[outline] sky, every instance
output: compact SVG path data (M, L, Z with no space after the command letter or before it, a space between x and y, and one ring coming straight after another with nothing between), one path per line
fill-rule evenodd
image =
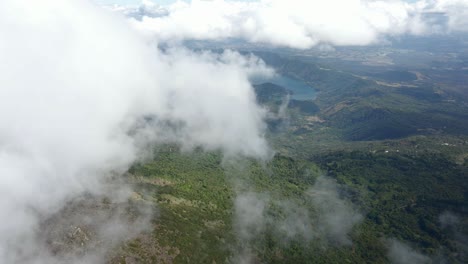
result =
M141 2L141 0L94 0L97 2L104 4L112 4L127 5L132 4L130 5L142 3ZM149 0L157 4L164 5L172 4L173 3L177 1L178 0ZM259 0L236 0L239 2L256 2ZM416 0L405 0L405 1L410 3L418 1ZM183 0L188 2L191 0Z
M94 0L97 2L103 4L113 4L126 5L130 5L142 3L138 0ZM174 0L159 0L155 1L151 1L153 2L162 5L173 4L171 3L177 2Z
M141 0L94 0L97 2L103 4L110 4L129 5L133 5L138 4L142 2ZM178 0L150 0L150 1L160 5L166 5L171 4L176 2ZM238 0L236 1L243 2L255 2L258 0ZM183 0L188 2L190 1L188 0Z

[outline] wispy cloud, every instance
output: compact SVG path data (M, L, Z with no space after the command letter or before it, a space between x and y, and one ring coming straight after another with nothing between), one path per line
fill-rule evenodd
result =
M387 241L389 248L388 254L387 254L390 261L395 264L424 264L431 263L431 259L428 257L416 251L406 244L402 242L395 239L388 239Z
M304 193L303 199L306 203L301 203L297 200L278 198L272 194L247 191L237 193L234 203L234 226L239 245L234 255L234 263L255 263L256 255L255 249L262 248L265 234L269 232L277 245L286 245L292 241L299 241L306 246L309 242L322 243L326 246L349 246L353 243L349 236L354 226L360 223L363 217L354 205L339 194L340 185L332 179L322 176L317 178L316 183Z

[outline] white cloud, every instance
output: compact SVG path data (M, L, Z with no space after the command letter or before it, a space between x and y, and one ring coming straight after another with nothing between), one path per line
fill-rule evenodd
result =
M255 263L255 249L263 247L259 244L264 242L265 233L270 231L272 242L285 245L292 241L299 241L307 245L309 241L324 242L322 246L349 246L353 244L350 235L354 227L362 221L363 216L354 205L339 195L341 186L333 179L321 175L316 181L304 194L304 201L289 199L280 199L274 195L249 191L238 191L234 201L234 213L233 224L239 245L234 254L234 263Z
M170 42L189 39L202 40L214 40L230 38L241 38L254 43L266 43L279 46L285 46L302 49L309 48L318 44L345 45L366 45L376 43L388 37L406 34L429 34L438 29L437 33L446 28L445 21L437 20L444 25L434 25L434 21L428 13L436 11L447 15L449 19L447 32L452 31L466 31L468 5L466 0L454 0L420 1L412 4L401 0L330 0L326 1L312 0L265 0L257 2L230 1L218 0L208 1L194 0L190 3L178 2L168 7L168 15L160 17L144 17L139 21L132 21L136 27L149 34L154 34L158 40Z
M388 239L387 242L389 245L388 257L391 263L398 264L419 264L432 263L430 258L416 251L406 244L395 239Z
M222 54L195 53L182 49L174 49L163 53L139 36L125 21L85 1L53 1L2 0L0 4L0 97L0 216L2 220L0 227L0 263L53 263L48 252L38 252L45 246L36 242L40 222L62 209L68 201L86 192L96 194L105 193L103 183L109 175L123 173L138 156L142 148L153 142L176 141L188 147L200 145L208 149L220 149L231 155L240 154L258 157L267 157L269 153L263 134L263 122L264 110L257 106L248 80L249 74L272 73L258 59L244 57L229 51ZM155 126L153 130L149 129L154 122L139 122L148 116L167 126Z
M421 6L423 6L425 11L430 12L439 12L447 19L446 24L447 30L452 31L459 31L468 32L468 0L427 0L425 1L421 1Z
M318 178L314 186L308 190L307 194L311 199L319 214L318 225L321 232L333 243L339 245L351 245L352 243L349 235L355 225L362 221L363 217L354 206L353 204L341 198L339 194L339 186L334 179L328 178L323 176Z
M128 17L131 17L135 19L140 20L144 17L159 17L168 15L168 10L161 6L156 4L149 0L143 0L140 5L116 5L118 4L110 5L104 5L105 8L110 10L116 12L120 13Z

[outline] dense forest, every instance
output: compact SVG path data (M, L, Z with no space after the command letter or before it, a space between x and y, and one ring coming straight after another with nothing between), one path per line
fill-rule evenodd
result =
M220 152L201 149L181 150L178 145L155 146L151 161L135 164L128 173L127 180L135 187L134 202L154 205L159 214L152 221L152 229L118 248L113 253L110 263L173 263L466 263L468 234L468 137L467 109L465 105L451 103L449 94L440 91L438 87L414 79L414 75L397 71L386 72L364 79L342 71L326 69L315 63L292 59L270 53L256 53L279 72L303 80L318 90L318 96L313 100L291 100L292 90L272 83L254 85L258 103L269 109L267 138L276 154L270 161L225 156ZM397 81L412 82L416 87L388 87L377 82L389 78Z

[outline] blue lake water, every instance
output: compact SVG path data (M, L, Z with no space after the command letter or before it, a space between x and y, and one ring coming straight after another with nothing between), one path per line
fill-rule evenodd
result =
M272 78L256 78L251 82L254 84L260 84L269 82L283 87L292 92L291 98L297 100L311 100L315 99L316 95L316 90L303 81L301 80L282 75L278 75Z

